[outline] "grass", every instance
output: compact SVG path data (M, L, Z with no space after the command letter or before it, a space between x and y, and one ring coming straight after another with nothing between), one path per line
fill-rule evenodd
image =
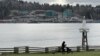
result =
M51 53L43 53L39 54L41 53L35 54L5 54L1 56L100 56L100 52L74 52L72 53L68 53L70 54L64 53L66 54L58 53L53 54Z

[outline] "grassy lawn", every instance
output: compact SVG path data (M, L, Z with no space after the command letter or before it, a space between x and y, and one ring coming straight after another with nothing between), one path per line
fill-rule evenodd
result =
M48 53L44 54L46 53L40 54L11 54L1 55L4 56L100 56L100 52L74 52L69 54L65 53L66 54L59 53L51 54L53 53Z

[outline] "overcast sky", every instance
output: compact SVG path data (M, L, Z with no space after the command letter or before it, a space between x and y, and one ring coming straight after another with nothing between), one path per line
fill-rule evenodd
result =
M54 3L61 4L67 4L68 3L74 5L78 3L81 4L92 4L93 6L96 5L100 5L100 0L23 0L25 1L29 1L34 2L35 1L36 2L43 3L56 4Z

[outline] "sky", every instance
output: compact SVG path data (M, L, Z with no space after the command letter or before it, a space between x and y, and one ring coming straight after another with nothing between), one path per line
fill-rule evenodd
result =
M35 1L36 2L43 3L56 4L63 4L61 5L65 4L69 4L68 3L72 5L76 5L77 3L82 4L90 4L94 6L99 5L100 5L100 0L23 0L25 1L34 2Z

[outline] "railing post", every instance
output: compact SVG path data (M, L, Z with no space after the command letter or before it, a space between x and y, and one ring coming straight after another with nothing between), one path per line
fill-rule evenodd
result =
M58 47L58 52L62 51L61 50L61 47Z
M86 51L89 51L89 46L86 46Z
M80 46L77 46L77 52L80 52Z
M25 53L29 53L29 47L27 45L25 48Z
M14 47L14 53L17 54L19 53L19 48L18 47Z
M46 47L45 49L45 53L48 53L49 52L49 48Z

